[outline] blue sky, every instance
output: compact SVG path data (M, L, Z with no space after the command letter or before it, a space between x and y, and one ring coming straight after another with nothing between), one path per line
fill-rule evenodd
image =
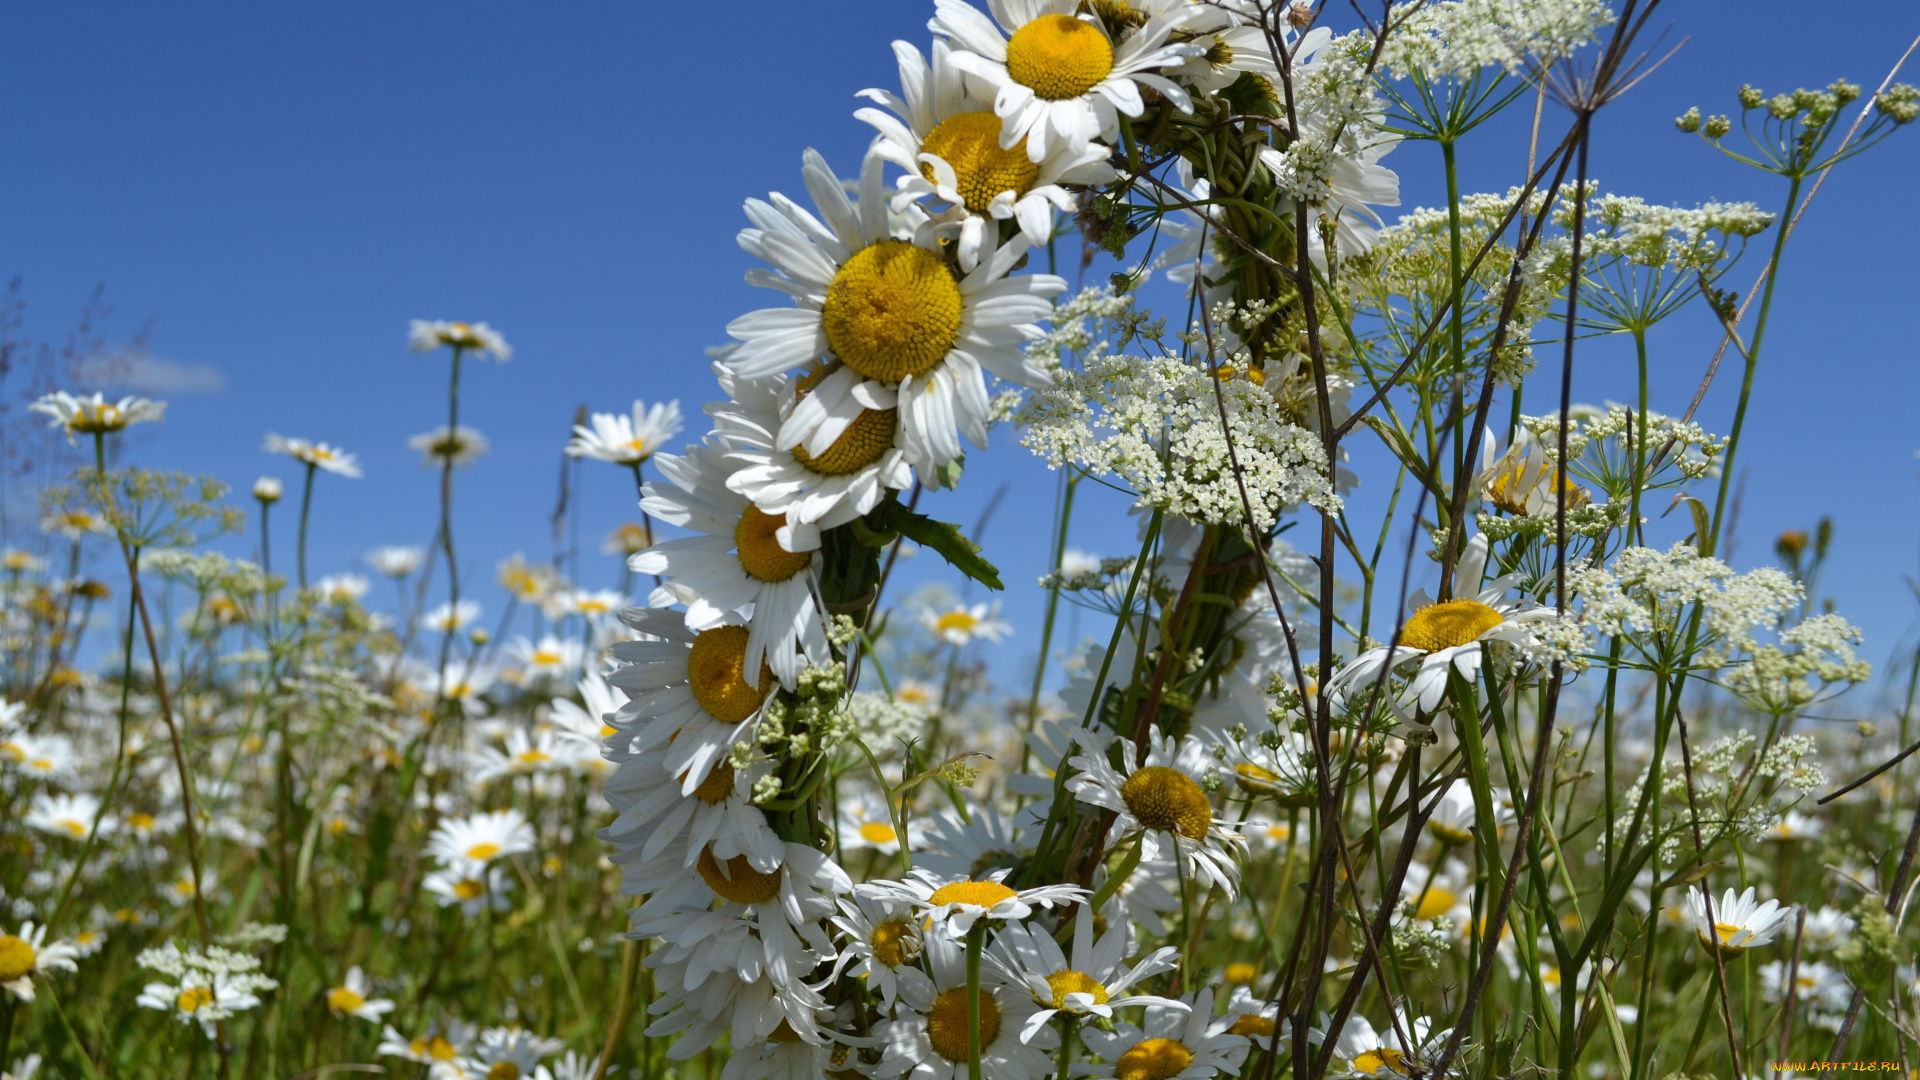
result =
M575 409L624 410L634 398L678 398L693 415L715 392L702 354L733 316L770 301L741 281L750 259L733 244L744 196L797 190L800 150L814 145L851 173L869 130L850 117L857 89L895 84L889 40L923 41L931 5L914 0L839 0L830 4L740 4L715 19L650 4L29 5L13 9L0 51L0 99L10 103L0 159L0 275L23 277L29 334L59 338L95 284L105 283L121 336L153 316L152 352L185 371L164 429L136 449L141 463L215 474L243 488L261 473L296 474L258 449L267 430L330 441L360 454L365 480L321 479L310 557L315 574L351 569L373 545L426 542L434 526L434 484L404 440L444 421L445 359L405 351L409 318L489 320L516 346L512 363L469 370L462 416L492 439L492 454L459 477L456 517L463 554L482 583L505 554L547 557L560 451ZM1905 131L1832 177L1790 248L1751 416L1736 563L1766 561L1777 532L1834 516L1838 548L1824 588L1869 634L1867 655L1881 659L1912 623L1915 603L1901 580L1916 567L1916 350L1903 324L1920 264L1920 225L1905 206L1920 155L1920 132ZM1734 87L1749 80L1771 91L1847 77L1873 87L1920 27L1909 4L1853 3L1844 19L1813 16L1804 4L1710 2L1663 7L1680 53L1599 120L1592 169L1606 189L1688 205L1711 198L1780 202L1782 186L1672 132L1671 119L1690 105L1730 112ZM962 491L923 501L923 510L970 525L1003 484L1007 493L984 538L1010 586L1005 602L1018 627L1000 659L1023 664L1034 647L1054 477L1009 438L972 457ZM1680 412L1713 351L1714 328L1697 311L1661 328L1655 339L1654 407ZM618 565L597 552L602 535L635 512L625 473L588 462L580 491L584 582L611 585ZM1519 115L1472 136L1462 148L1468 189L1506 189L1525 164ZM1632 391L1631 357L1605 343L1581 352L1576 400L1625 399ZM1408 207L1442 200L1432 148L1404 147L1391 156ZM1111 555L1132 545L1117 505L1092 499L1072 542ZM1723 374L1699 419L1724 432L1737 380ZM949 577L929 554L907 565L906 580ZM291 514L279 514L275 551L291 555ZM1758 259L1729 279L1745 289Z

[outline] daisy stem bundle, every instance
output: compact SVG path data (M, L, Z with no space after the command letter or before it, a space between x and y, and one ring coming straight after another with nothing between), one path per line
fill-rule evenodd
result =
M306 551L311 502L317 465L309 461L305 466L299 523L297 533L297 547L296 554L298 587L304 591L308 585ZM266 508L262 506L263 558L265 547Z

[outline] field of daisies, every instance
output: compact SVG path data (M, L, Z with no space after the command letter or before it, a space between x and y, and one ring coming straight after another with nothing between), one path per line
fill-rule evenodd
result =
M1910 741L1918 666L1873 671L1858 631L1815 590L1831 529L1786 533L1758 564L1728 565L1729 491L1762 361L1776 269L1822 179L1920 116L1920 91L1897 80L1770 92L1745 85L1661 133L1711 187L1730 168L1769 173L1775 202L1656 205L1591 181L1590 126L1654 61L1642 0L1367 0L1350 8L1269 0L934 0L930 23L901 7L897 84L861 91L862 160L805 155L790 191L747 199L738 244L767 305L714 329L712 400L583 416L565 452L632 475L632 521L607 540L623 588L583 588L548 565L460 544L453 492L487 444L460 420L463 369L509 361L507 336L483 322L415 321L410 346L448 374L446 424L412 441L432 465L439 526L426 544L370 550L363 574L307 575L314 489L352 484L355 455L329 443L268 433L286 468L246 490L166 470L165 402L50 389L30 401L41 434L73 467L38 491L42 529L0 565L0 1066L8 1080L344 1076L691 1080L1450 1077L1769 1078L1920 1062L1920 934L1905 929L1920 838ZM1011 580L941 505L1000 425L1037 458L1022 503L1053 522L1043 580ZM1505 111L1534 117L1504 191L1460 192L1460 138ZM1045 620L1018 627L1034 669L988 669L981 646L1009 632L996 602L956 603L961 588L1041 591ZM1597 406L1570 391L1596 337L1637 357ZM1648 365L1701 373L1684 416L1648 410ZM1087 543L1074 508L1119 493L1134 528ZM1650 332L1671 319L1711 328L1716 355L1663 355ZM954 589L888 587L902 554L941 561ZM1427 156L1446 186L1406 193L1391 162ZM1739 385L1731 413L1699 408L1714 380Z

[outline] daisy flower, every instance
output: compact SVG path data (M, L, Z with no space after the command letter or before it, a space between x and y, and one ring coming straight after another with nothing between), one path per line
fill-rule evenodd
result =
M0 744L0 761L12 762L23 774L45 781L62 779L71 775L79 768L81 761L70 740L57 734L34 736L23 731L7 736Z
M996 937L988 955L1010 984L1027 988L1039 1007L1028 1016L1019 1038L1028 1043L1058 1011L1081 1017L1090 1013L1111 1021L1114 1009L1140 1005L1184 1009L1186 1004L1153 995L1123 993L1137 981L1178 967L1176 948L1162 947L1129 968L1123 961L1134 929L1126 923L1115 924L1095 941L1093 912L1084 903L1076 908L1071 960L1044 927L1037 931L1022 923L1008 924Z
M1473 921L1472 909L1473 887L1471 870L1459 859L1448 858L1434 871L1419 863L1411 864L1403 881L1402 892L1406 916L1415 920L1428 921L1445 916L1453 920L1457 930L1464 934Z
M1823 906L1819 911L1808 914L1802 932L1802 940L1805 947L1817 951L1837 948L1849 939L1856 925L1855 920L1844 912L1830 906Z
M97 798L84 792L70 795L57 795L41 792L35 795L24 821L30 827L39 831L78 840L87 838L102 805ZM111 828L110 823L103 822L103 828Z
M998 870L982 879L936 875L923 869L913 869L905 880L878 880L858 886L855 891L863 896L912 904L930 926L939 923L953 939L964 938L977 920L984 918L1003 923L1025 920L1036 906L1046 907L1085 900L1089 891L1071 884L1045 885L1018 891L1003 883L1010 870Z
M507 732L502 747L485 747L470 757L472 769L468 777L469 784L481 786L506 777L551 772L561 767L559 737L553 730L543 729L531 734L523 728L515 727Z
M1398 644L1376 648L1361 654L1338 671L1327 687L1337 703L1354 693L1369 694L1384 669L1419 660L1419 666L1395 708L1415 707L1419 715L1432 714L1446 694L1451 673L1471 682L1478 677L1487 644L1496 641L1522 645L1533 641L1533 626L1558 618L1553 608L1505 600L1505 595L1522 577L1519 573L1504 575L1480 588L1487 560L1488 545L1484 534L1477 534L1468 541L1456 567L1455 594L1464 598L1435 603L1422 589L1409 600L1410 613L1402 627Z
M1040 163L1059 142L1078 153L1098 138L1111 142L1118 135L1119 115L1139 117L1144 110L1140 87L1154 89L1183 112L1192 112L1191 100L1183 88L1152 70L1181 63L1204 52L1204 46L1186 42L1168 44L1168 36L1181 27L1182 16L1151 18L1118 43L1110 40L1095 18L1076 18L1077 0L990 0L991 18L961 0L936 0L936 14L928 29L950 40L955 48L950 63L994 91L994 111L1004 122L999 144L1010 149L1025 142L1029 160ZM1208 5L1196 4L1190 7L1195 14Z
M939 639L957 647L965 646L978 637L998 644L1004 635L1012 632L1012 625L999 618L999 603L983 603L970 606L958 605L944 612L936 612L930 609L923 610L918 617L922 627Z
M516 602L542 604L553 595L559 582L557 573L551 565L529 562L520 552L515 554L497 564L496 581Z
M454 633L468 626L480 617L483 607L476 601L464 599L455 604L442 603L431 609L423 616L422 622L428 629L441 633Z
M628 895L648 895L647 901L631 913L630 935L661 938L698 962L707 953L716 961L705 965L712 971L732 965L742 978L753 978L760 963L773 982L785 986L798 981L835 952L819 922L835 911L834 897L852 891L852 882L833 860L810 846L786 842L778 867L766 873L753 867L745 855L719 860L710 847L696 851L693 876L686 873L688 846L676 840L651 860L641 860L628 850L613 857L623 870L622 891ZM750 945L743 966L738 942ZM730 929L738 936L730 944L724 931ZM748 925L757 933L757 939L742 932Z
M1242 1036L1255 1046L1274 1047L1276 1034L1284 1037L1289 1027L1278 1016L1278 1002L1256 999L1245 981L1234 987L1224 1015L1233 1021L1227 1030L1227 1034Z
M537 644L525 638L517 638L507 646L508 660L520 669L523 681L534 681L546 678L565 678L580 670L585 659L585 648L578 640L562 639L551 633L543 636Z
M783 376L751 381L716 370L726 400L709 406L719 440L726 446L727 488L745 497L767 514L785 517L790 525L830 528L861 517L878 505L888 492L910 488L915 478L904 450L898 446L897 393L877 382L861 380L842 364L815 383L812 376L796 380ZM795 415L813 420L813 426L789 430Z
M658 402L649 407L641 400L635 399L631 414L592 413L588 425L576 425L573 429L574 435L565 448L565 454L575 457L585 457L618 465L637 466L652 456L684 426L678 401Z
M472 1056L473 1071L491 1080L531 1080L537 1075L545 1075L547 1071L541 1063L544 1058L560 1052L566 1046L561 1040L543 1038L518 1028L493 1028L484 1032Z
M603 541L601 549L603 554L626 556L631 556L651 546L653 542L652 532L644 523L628 521L618 526Z
M1021 831L991 803L970 805L970 822L949 811L933 814L922 840L916 842L914 853L915 864L943 878L961 877L983 879L994 871L1011 869L1022 854L1032 847Z
M1090 1024L1081 1029L1089 1047L1109 1063L1090 1067L1088 1075L1134 1080L1145 1076L1160 1080L1203 1080L1223 1073L1235 1074L1248 1049L1247 1039L1227 1032L1238 1018L1213 1017L1213 991L1209 988L1181 997L1178 1007L1154 1006L1147 1009L1142 1026L1119 1021L1110 1033Z
M922 934L909 906L900 901L861 895L838 899L839 913L830 920L845 936L838 964L850 966L849 973L879 990L884 1007L890 1011L903 986L914 986L919 997L932 998L931 984L915 964L923 949Z
M101 516L83 507L58 508L41 519L41 526L44 532L59 535L75 541L88 534L98 535L107 534L111 531L106 522Z
M491 668L477 667L469 662L450 660L446 668L436 675L429 675L425 692L428 697L441 698L459 704L465 714L474 717L486 715L489 707L483 696L492 686L497 676Z
M1348 1074L1371 1077L1412 1076L1420 1062L1437 1053L1452 1029L1434 1032L1428 1018L1416 1018L1406 1027L1407 1036L1415 1045L1408 1047L1391 1027L1384 1031L1377 1031L1365 1017L1355 1014L1348 1019L1334 1039L1334 1058L1344 1063ZM1309 1036L1316 1043L1321 1042L1320 1032Z
M269 432L262 447L266 452L286 455L307 465L350 478L359 478L363 475L356 462L356 456L323 442L315 443L305 439L286 437Z
M567 698L555 697L551 701L547 720L556 727L562 739L579 743L598 753L604 739L618 733L619 729L608 722L607 718L618 711L627 699L624 693L609 686L605 678L597 672L589 672L575 684L584 705Z
M506 894L514 883L503 867L460 858L451 862L441 869L428 873L422 880L423 887L436 896L441 907L460 906L464 915L471 918L481 914L490 908L495 911L508 911L512 904Z
M1823 833L1824 825L1821 820L1790 811L1774 821L1766 831L1763 838L1768 840L1783 841L1809 840L1818 838Z
M432 430L412 437L407 442L409 448L423 455L423 465L441 465L450 461L455 466L470 466L490 449L489 441L476 429L463 425L456 426L451 433L444 424Z
M804 982L780 984L767 977L745 980L726 972L697 976L684 955L675 958L672 950L658 950L644 962L654 973L653 980L661 995L649 1011L662 1015L643 1031L649 1039L681 1034L665 1055L669 1061L685 1061L710 1047L723 1034L730 1035L735 1045L746 1046L768 1039L784 1025L787 1031L818 1039L814 1017L826 1004L822 997Z
M613 656L626 664L609 674L608 681L632 698L614 716L612 724L631 739L610 738L619 762L660 747L668 748L665 764L668 771L696 788L736 743L746 739L775 683L771 668L764 663L757 673L745 666L750 630L737 620L697 633L688 630L678 612L633 610L622 614L623 622L651 640L617 642L609 648Z
M503 363L511 357L512 350L501 334L484 322L473 323L419 320L410 321L408 340L409 348L413 351L423 353L431 352L442 346L452 347L457 353L471 352L484 356L489 355Z
M384 576L395 578L403 578L418 570L424 560L424 550L418 547L406 546L384 546L369 552L365 558L368 565Z
M882 160L876 149L864 160L856 205L817 153L808 150L802 174L827 226L785 198L747 204L756 227L742 232L740 244L779 272L750 275L750 282L789 293L796 307L756 311L735 320L727 329L741 344L726 358L725 365L742 378L759 379L800 368L830 353L853 373L840 377L850 384L856 376L896 389L900 446L915 467L934 468L960 456L960 434L984 448L989 411L984 372L1023 386L1046 386L1049 374L1024 352L1023 345L1042 336L1036 323L1051 317L1050 297L1066 289L1064 280L1050 275L1005 276L1030 247L1023 235L995 248L991 229L982 239L978 265L960 276L948 267L933 229L918 229L911 240L893 236L882 185ZM855 405L845 405L840 417L851 420Z
M885 1041L884 1055L874 1074L883 1078L911 1073L913 1080L954 1080L967 1075L969 1062L969 1013L965 955L960 943L938 934L925 938L925 958L930 976L927 985L905 986L895 1018L879 1026L875 1033ZM1020 988L1004 984L992 968L981 966L978 1000L978 1029L982 1071L998 1080L1041 1080L1051 1072L1046 1052L1058 1039L1052 1031L1042 1028L1030 1044L1019 1038L1035 1008L1029 995Z
M1087 746L1069 762L1078 771L1067 783L1068 790L1081 801L1117 812L1109 842L1116 844L1128 836L1144 832L1163 833L1170 836L1188 871L1202 887L1219 884L1230 896L1234 894L1239 876L1235 856L1244 850L1245 838L1217 821L1208 795L1194 777L1205 769L1204 758L1192 754L1184 760L1175 738L1149 739L1147 758L1136 765L1138 748L1132 739L1113 736L1121 759L1118 771L1110 764L1105 746Z
M328 575L320 578L313 588L324 601L337 604L351 601L356 602L363 598L370 588L370 583L365 577L351 573Z
M22 1001L31 1002L36 998L32 979L35 974L45 975L55 970L76 971L79 950L69 941L46 942L46 928L30 921L22 923L18 934L0 933L0 987Z
M576 590L555 593L555 609L562 615L576 615L596 623L617 614L628 602L627 597L613 590Z
M1464 778L1453 782L1443 794L1427 824L1434 835L1447 845L1459 845L1471 842L1477 825L1476 806L1471 786ZM1517 815L1506 792L1497 788L1490 792L1496 830L1515 823Z
M685 837L684 869L691 869L704 851L724 862L743 855L755 869L772 873L778 867L786 847L769 825L765 813L751 801L755 782L770 771L771 763L763 760L746 769L738 769L724 756L701 775L673 773L667 763L671 748L661 745L627 759L607 784L604 797L620 815L595 835L623 851L636 851L640 861L651 860L675 840Z
M436 1024L428 1027L425 1033L409 1038L390 1025L385 1026L376 1053L385 1056L396 1056L417 1063L431 1066L458 1061L472 1045L475 1038L475 1026L455 1020L443 1033Z
M371 984L360 967L356 965L348 969L342 985L331 988L326 995L327 1006L337 1015L354 1017L378 1024L381 1018L396 1006L392 1000L371 997Z
M848 851L866 849L888 857L901 851L901 840L886 800L868 791L850 791L840 801L839 808L841 821L837 834L840 848Z
M745 663L753 671L764 661L789 685L799 676L802 651L811 663L829 663L831 657L820 612L814 601L816 556L821 534L815 525L794 523L788 514L768 514L726 485L732 472L717 446L692 446L684 456L661 454L656 462L667 483L649 482L643 488L642 508L653 517L698 534L660 543L630 558L629 566L636 573L658 575L686 606L686 626L699 632L723 625L733 613L751 607Z
M196 968L183 972L175 982L150 982L136 999L136 1005L170 1013L182 1024L198 1023L205 1037L216 1038L217 1023L239 1012L259 1006L262 1000L253 991L277 987L275 980L250 972L210 972Z
M1756 889L1751 887L1738 895L1730 888L1714 902L1711 919L1707 912L1707 897L1696 887L1690 886L1686 899L1686 911L1690 922L1703 942L1721 947L1724 951L1735 952L1768 944L1780 930L1792 908L1782 906L1778 900L1758 901Z
M28 411L41 413L51 418L50 428L64 428L71 444L75 434L99 435L121 431L137 422L158 422L164 419L166 403L133 396L124 397L116 402L107 402L102 394L96 393L88 397L77 396L64 391L56 391L40 398L28 406Z
M532 851L535 845L535 832L519 809L475 813L464 818L447 819L440 822L429 837L427 852L446 863L463 860L485 863L495 859Z
M930 196L948 205L937 220L958 232L960 266L967 271L977 266L985 237L1002 220L1014 220L1030 244L1043 247L1051 238L1054 210L1073 214L1077 202L1062 184L1104 184L1115 178L1104 147L1091 144L1076 149L1059 141L1038 162L1029 159L1025 147L1001 145L1002 124L990 101L968 97L964 73L949 62L951 47L945 40L934 40L929 60L907 41L893 43L900 74L901 94L871 88L858 94L885 106L895 115L865 107L853 114L880 131L879 155L907 172L898 182L895 207Z

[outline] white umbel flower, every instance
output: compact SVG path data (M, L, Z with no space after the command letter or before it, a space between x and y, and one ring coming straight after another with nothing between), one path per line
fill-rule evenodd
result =
M637 398L633 404L631 416L615 413L595 413L590 416L588 425L577 425L565 451L569 456L590 458L614 464L632 466L645 461L661 449L667 441L681 430L683 423L678 401L656 402L650 406Z
M1030 160L1040 162L1061 142L1077 154L1096 140L1112 141L1118 135L1119 115L1137 117L1143 113L1142 85L1158 92L1183 111L1191 111L1191 98L1176 82L1152 72L1204 53L1204 46L1188 42L1168 43L1169 35L1181 27L1181 18L1152 18L1119 42L1111 41L1093 18L1076 18L1077 0L990 0L991 18L961 0L936 0L936 14L928 28L956 46L950 62L994 93L994 110L1004 123L1000 145L1013 149L1024 141ZM1193 4L1192 11L1200 14L1209 5Z

